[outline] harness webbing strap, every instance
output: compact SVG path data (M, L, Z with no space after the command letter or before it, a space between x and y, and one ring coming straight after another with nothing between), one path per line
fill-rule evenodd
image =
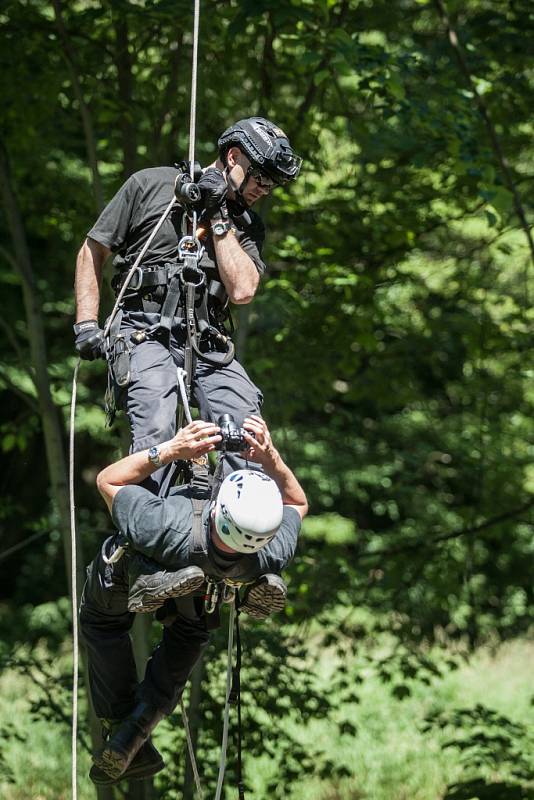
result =
M205 553L206 551L203 533L202 518L202 513L205 506L208 501L205 499L192 498L193 514L192 534L193 544L193 553Z
M177 308L180 300L181 291L180 274L181 270L178 266L173 273L169 272L169 280L165 300L161 310L160 319L157 328L164 329L170 332L172 327Z

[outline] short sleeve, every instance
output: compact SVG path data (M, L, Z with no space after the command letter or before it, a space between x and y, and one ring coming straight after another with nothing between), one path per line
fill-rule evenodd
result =
M191 501L184 497L171 500L160 498L143 487L135 485L121 487L114 497L112 505L112 518L114 522L135 550L163 564L179 568L189 564L189 541L191 530Z
M280 573L288 564L294 556L296 549L302 521L299 512L293 506L285 506L281 525L277 533L270 543L257 552L261 573Z
M113 252L119 251L124 245L140 200L141 187L135 175L132 175L122 186L101 213L95 224L87 234L88 238L93 239L107 247Z
M265 239L265 226L259 215L254 214L250 225L243 231L239 231L239 243L243 250L251 259L254 263L260 275L264 274L266 270L266 266L262 258L262 251Z

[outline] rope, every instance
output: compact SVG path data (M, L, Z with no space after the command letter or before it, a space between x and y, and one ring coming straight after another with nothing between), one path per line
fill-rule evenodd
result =
M177 370L177 375L181 396L183 407L188 424L192 422L192 418L190 410L184 378L188 376L184 369L179 367Z
M188 717L186 711L182 696L180 700L182 716L186 737L189 755L194 777L197 794L200 800L204 800L204 796L201 784L191 735Z
M74 429L78 374L80 363L78 358L73 375L70 416L69 447L69 484L71 543L71 586L73 641L73 684L72 707L72 738L71 742L72 756L71 789L73 800L77 800L77 740L78 718L78 684L79 662L76 543L74 480ZM191 176L194 180L194 161L195 149L198 45L200 0L194 0L193 58L192 69L191 106L189 144L189 156ZM104 339L108 338L111 326L130 283L149 247L176 203L176 198L173 196L129 271L118 295L104 330ZM192 743L187 716L182 701L182 711L188 744L198 795L203 800L203 795ZM231 675L231 647L233 636L233 615L231 614L229 642L229 672L227 676L227 694L224 747L224 759L220 759L223 772L220 778L222 787L228 730L228 700L230 689L228 676ZM178 377L188 421L192 421L183 383L183 377L178 371ZM38 533L1 555L0 559L44 534ZM193 210L193 231L196 231L197 215Z
M193 46L192 63L191 92L190 118L189 141L189 155L190 171L191 181L195 180L194 162L195 158L196 118L197 88L198 41L199 37L200 0L194 0ZM192 231L194 236L196 236L197 224L197 212L193 208L192 217Z
M78 683L79 661L77 591L77 564L76 541L75 513L74 478L74 430L78 373L81 359L78 359L74 370L72 386L69 439L69 488L70 510L71 542L71 591L72 613L73 643L73 675L72 706L72 738L71 742L72 760L71 788L72 800L77 800L77 738L78 716Z
M223 736L221 748L221 755L216 793L215 800L220 800L222 791L225 772L227 751L229 722L230 704L230 698L232 686L232 662L233 636L235 613L235 606L232 602L230 606L228 641L228 654L226 684L226 701L224 710L223 729Z
M198 39L199 27L200 0L194 0L193 46L192 67L191 97L190 116L189 145L189 158L191 174L191 178L194 179L194 164L195 148L196 126L196 110L197 88Z
M141 261L153 240L163 224L176 202L174 195L167 207L158 221L130 270L124 282L118 295L112 311L108 319L104 332L104 338L107 338L114 318L124 295L134 274L137 270Z

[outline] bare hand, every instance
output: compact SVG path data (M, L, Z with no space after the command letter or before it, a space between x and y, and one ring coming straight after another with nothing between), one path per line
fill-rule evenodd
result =
M200 420L195 420L186 426L178 431L174 438L167 443L172 460L185 460L197 458L215 449L216 442L221 441L220 428L213 423Z
M269 465L273 465L276 461L278 454L273 444L267 425L263 419L255 415L244 418L243 427L245 431L244 437L249 445L249 449L241 454L246 459L260 464L265 467Z

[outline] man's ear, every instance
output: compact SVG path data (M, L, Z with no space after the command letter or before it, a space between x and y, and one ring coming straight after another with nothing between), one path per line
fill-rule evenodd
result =
M238 147L233 146L228 149L226 157L226 162L229 169L231 169L238 163L238 159L241 152Z

